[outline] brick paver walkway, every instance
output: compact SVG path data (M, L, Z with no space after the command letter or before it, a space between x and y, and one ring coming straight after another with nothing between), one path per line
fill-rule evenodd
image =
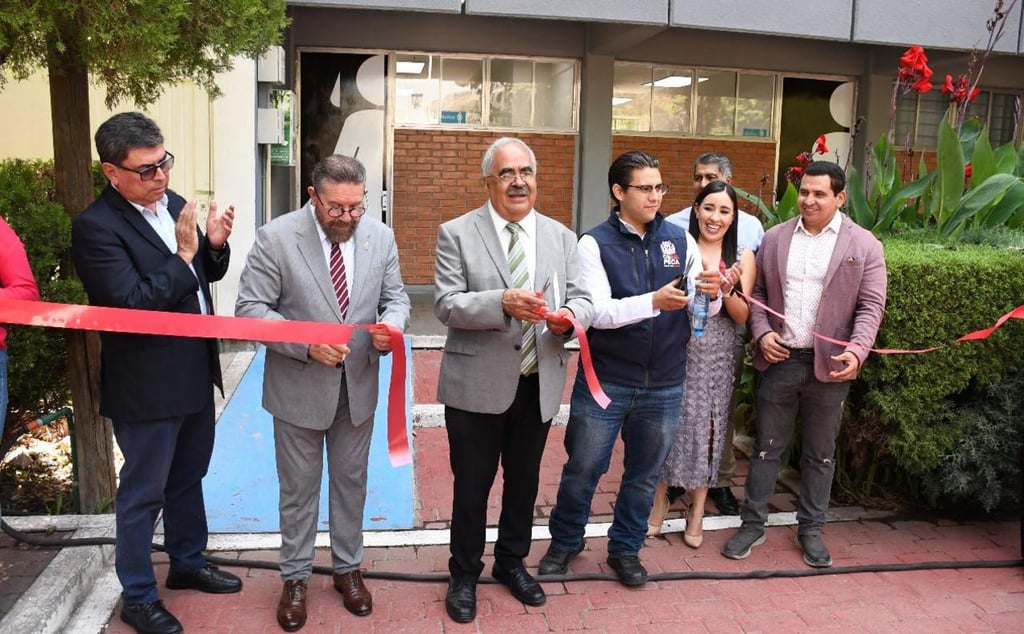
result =
M566 631L621 632L929 632L1024 632L1024 567L989 569L932 570L768 579L655 581L639 589L628 589L613 581L544 582L549 602L540 608L524 607L501 585L480 585L477 621L466 625L455 624L444 615L444 583L370 579L368 583L374 595L374 612L363 619L347 613L328 576L314 576L309 595L309 620L302 632L551 632ZM837 567L934 561L1019 560L1020 526L1015 520L958 523L954 521L885 519L830 522L825 535ZM246 583L241 594L220 596L162 589L162 598L190 632L279 632L274 615L281 585L276 571L236 567ZM651 573L696 571L745 572L764 570L810 570L802 563L793 525L769 528L768 541L743 562L726 559L718 553L732 530L707 531L702 549L686 548L678 532L651 539L640 555ZM417 429L414 438L419 522L423 528L445 528L450 517L451 486L444 429ZM364 565L369 572L446 573L448 552L444 545L367 548ZM565 428L553 427L542 470L536 521L543 523L552 504L565 455L561 444ZM621 454L617 453L593 503L594 521L608 521L621 471ZM607 573L605 538L593 538L570 568L574 574ZM276 561L276 551L221 553L224 557ZM775 510L792 510L792 495L781 491L775 498ZM106 631L112 634L130 633L114 612ZM548 544L539 540L526 564L534 567ZM328 552L318 549L316 564L329 565ZM157 555L159 580L166 575L166 561ZM742 460L735 491L739 494L746 465ZM492 495L490 523L496 523L497 498Z

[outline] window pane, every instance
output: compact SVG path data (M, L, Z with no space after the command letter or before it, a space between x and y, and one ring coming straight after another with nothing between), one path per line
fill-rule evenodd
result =
M938 90L934 90L919 95L920 100L916 139L914 147L922 149L935 149L937 145L938 126L947 111L949 103L947 95Z
M483 60L477 59L463 59L443 58L441 78L441 123L450 124L472 124L477 125L481 123Z
M997 147L1012 140L1015 127L1015 95L992 93L992 110L989 136L993 146Z
M909 93L900 100L897 109L894 132L894 144L903 147L909 146L916 147L915 136L915 131L918 99L916 93Z
M652 72L651 66L645 65L615 64L612 106L612 131L650 131L651 90Z
M736 126L735 135L742 136L767 137L772 136L772 126L773 104L775 80L774 76L741 74L738 79L739 83L738 98L736 104Z
M546 129L569 130L573 129L573 113L575 102L575 62L536 62L535 67L535 94L533 127Z
M735 114L737 73L728 71L716 71L698 70L697 103L697 134L716 136L731 136L735 134Z
M397 124L439 124L440 103L439 98L440 57L428 55L410 55L398 54L396 58L396 90L395 119Z
M491 62L490 126L498 127L531 127L531 119L533 75L533 62L527 60L495 59Z
M692 90L692 70L686 69L654 68L653 75L651 116L652 120L651 131L689 132L691 127L690 122L690 109Z

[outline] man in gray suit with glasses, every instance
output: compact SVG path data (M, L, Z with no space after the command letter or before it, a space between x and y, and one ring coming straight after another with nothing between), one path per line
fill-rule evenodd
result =
M286 631L297 631L306 623L306 593L312 566L324 448L326 443L329 479L329 523L334 585L348 610L361 617L370 614L373 600L359 570L363 555L362 525L366 494L367 461L378 391L379 357L392 349L388 330L383 325L370 330L355 329L347 345L268 343L263 388L263 407L273 415L277 468L280 485L281 571L284 586L277 610L278 624ZM400 276L397 247L392 229L372 218L365 218L365 169L355 158L332 154L313 168L308 204L261 227L242 274L235 312L236 316L352 324L388 324L404 330L410 316L410 303Z
M530 546L540 463L551 422L558 410L565 381L568 356L563 344L575 334L567 316L574 316L587 328L592 308L588 293L581 287L576 262L576 234L561 224L535 211L537 162L534 153L523 141L506 137L493 142L482 160L482 172L489 199L482 207L443 224L439 229L435 274L435 315L449 328L439 377L438 400L444 404L454 488L449 567L451 578L446 598L446 613L457 622L471 622L476 616L476 582L482 571L488 495L501 461L504 480L493 576L526 605L539 606L547 600L542 588L522 566Z

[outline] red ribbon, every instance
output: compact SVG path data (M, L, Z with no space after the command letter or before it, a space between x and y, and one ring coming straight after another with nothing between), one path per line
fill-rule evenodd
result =
M1010 318L1024 319L1024 305L1021 305L1000 317L991 327L969 333L956 339L955 342L959 342L984 339L990 336ZM938 350L950 344L944 344L922 349L880 349L870 348L869 351L878 354L920 354ZM765 304L736 289L735 292L745 298L748 302L756 305L768 312L784 320L787 319L785 315L774 310ZM811 331L813 336L828 342L846 347L853 343L836 339Z
M412 463L406 426L406 358L403 334L399 329L389 324L335 324L316 322L275 320L166 312L17 300L0 300L0 323L57 328L153 335L217 338L271 342L317 344L347 344L355 328L368 330L383 325L387 327L391 340L393 357L391 370L387 428L389 455L392 467Z
M589 343L585 334L585 330L580 322L574 317L563 316L548 312L544 314L545 319L552 318L560 322L571 322L577 337L580 349L580 356L579 365L582 369L590 392L595 401L602 409L606 409L611 402L601 386L593 366Z

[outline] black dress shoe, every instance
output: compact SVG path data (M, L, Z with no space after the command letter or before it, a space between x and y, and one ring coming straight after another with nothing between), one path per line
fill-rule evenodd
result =
M445 604L447 613L452 620L459 623L468 623L473 621L476 617L476 579L466 579L460 580L452 579L449 583Z
M610 567L615 571L619 581L626 586L639 586L646 583L648 574L636 555L624 555L618 556L608 555L607 562Z
M575 551L563 551L551 546L539 562L538 571L538 576L555 575L565 575L568 570L568 566L572 559L584 549L585 543L583 543Z
M721 514L726 515L739 515L740 511L739 504L730 487L713 487L708 490L708 496L715 504Z
M182 572L171 569L168 574L165 587L172 589L195 589L205 593L220 594L235 593L241 591L242 583L239 577L219 569L214 565L207 562L205 567L197 571L191 572Z
M513 596L524 604L531 606L543 606L546 602L546 595L538 582L521 565L508 570L495 565L492 571L493 577L498 581L509 588Z
M132 604L123 604L120 616L123 621L132 627L140 634L179 634L183 632L181 624L163 605L160 600L152 603Z

